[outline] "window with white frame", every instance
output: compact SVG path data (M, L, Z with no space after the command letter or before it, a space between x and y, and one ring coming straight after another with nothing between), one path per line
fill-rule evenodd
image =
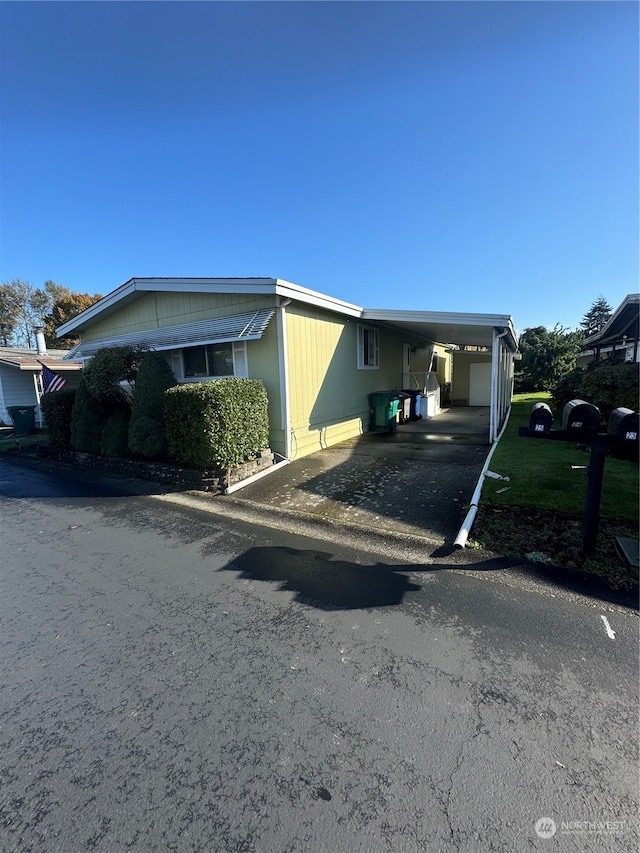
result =
M242 378L248 378L245 342L224 342L183 348L172 355L172 366L177 378L187 381L193 381L231 376Z
M379 333L378 329L361 325L358 325L357 329L358 335L358 369L379 369Z

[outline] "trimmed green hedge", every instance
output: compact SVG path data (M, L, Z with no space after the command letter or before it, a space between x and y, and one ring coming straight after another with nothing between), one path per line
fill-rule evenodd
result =
M40 405L49 439L50 444L54 446L69 449L71 448L71 426L72 412L76 396L75 388L43 394L40 401Z
M101 451L102 435L103 430L112 411L104 401L92 395L88 389L83 375L77 391L71 419L71 445L74 450L100 455Z
M164 409L169 456L180 464L200 470L231 467L253 459L269 445L269 428L266 389L261 381L235 378L227 378L213 381L176 386L165 392Z
M166 454L167 447L164 417L164 392L176 384L176 379L167 361L161 353L148 352L140 359L135 384L135 392L132 404L131 420L129 425L128 446L132 454L148 458L160 458Z

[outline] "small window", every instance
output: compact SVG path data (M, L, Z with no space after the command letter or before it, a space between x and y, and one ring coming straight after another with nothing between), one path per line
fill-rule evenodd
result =
M379 333L377 329L369 327L358 325L358 369L378 369L379 365Z
M183 357L184 373L185 378L210 377L234 376L233 363L233 350L231 342L204 346L189 347L182 350Z

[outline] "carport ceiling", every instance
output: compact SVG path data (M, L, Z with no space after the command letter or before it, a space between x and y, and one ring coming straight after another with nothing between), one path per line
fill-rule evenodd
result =
M517 340L512 318L508 315L469 314L457 313L404 311L377 309L364 309L360 319L364 321L374 321L394 328L399 331L427 339L435 343L492 347L494 328L500 332L507 330L508 334L503 339L509 348L515 351L517 347Z

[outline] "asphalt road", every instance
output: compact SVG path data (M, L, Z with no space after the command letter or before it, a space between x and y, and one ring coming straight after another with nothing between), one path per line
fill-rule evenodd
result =
M0 459L0 537L2 614L0 849L22 853L108 851L221 853L225 851L373 851L637 851L638 842L637 766L638 754L638 624L633 612L555 598L427 566L397 564L337 546L129 493L106 485L25 468Z

